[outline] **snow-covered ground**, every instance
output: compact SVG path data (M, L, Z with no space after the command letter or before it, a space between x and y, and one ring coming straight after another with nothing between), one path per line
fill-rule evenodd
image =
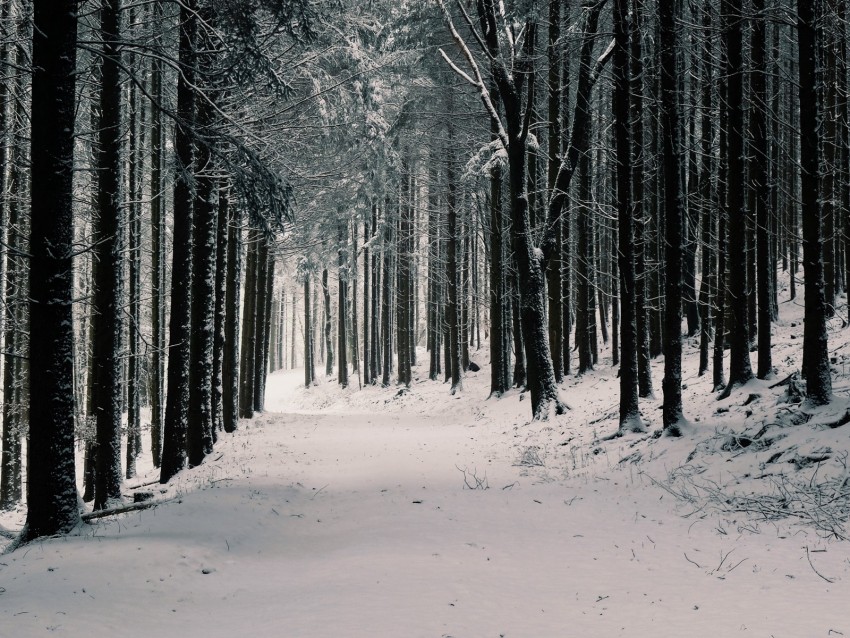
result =
M483 370L466 375L463 393L452 398L445 384L428 381L420 364L412 390L352 387L341 391L332 378L305 390L300 369L270 376L266 413L243 423L235 435L223 435L203 466L183 472L168 486L146 485L164 505L83 526L78 536L40 541L0 557L0 637L99 636L485 637L734 636L785 637L850 636L850 545L842 515L848 508L848 426L828 427L847 411L846 332L836 318L830 344L836 367L836 404L807 416L805 408L782 402L787 386L768 387L800 366L802 331L799 306L786 302L776 329L775 359L780 369L775 382L754 382L719 402L710 391L710 378L697 378L694 344L687 345L685 409L693 427L682 440L651 437L660 424L660 399L641 401L650 434L603 440L616 430L618 379L604 358L596 372L564 383L563 395L573 410L553 421L529 423L529 404L515 391L502 398L486 400L489 384L486 352L473 353ZM127 493L157 477L143 461L141 477L128 482ZM11 530L21 525L23 510L2 514L0 524ZM662 361L657 361L654 380L659 389Z

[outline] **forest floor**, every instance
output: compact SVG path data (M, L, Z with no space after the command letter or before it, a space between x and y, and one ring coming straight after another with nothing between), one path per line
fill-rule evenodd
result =
M649 433L606 440L616 429L618 380L605 351L596 371L562 385L571 412L548 422L529 422L530 404L517 392L486 400L489 378L486 351L472 352L482 369L465 377L463 392L453 398L444 383L428 381L422 351L411 390L351 387L343 391L331 378L308 390L302 387L302 370L270 375L265 413L218 440L214 454L200 467L184 471L167 486L145 485L157 475L144 461L126 491L152 490L162 506L85 524L77 535L37 542L0 557L0 637L61 636L490 637L729 636L850 637L850 581L848 425L838 425L847 411L850 331L836 318L829 338L836 379L836 402L817 411L795 402L793 383L770 387L798 368L802 341L801 309L787 301L775 331L778 374L772 382L755 381L719 402L708 379L696 377L696 343L687 343L685 409L692 425L678 441L652 435L660 426L660 399L641 400ZM0 524L8 530L21 527L24 509L0 515ZM652 370L660 388L662 360Z

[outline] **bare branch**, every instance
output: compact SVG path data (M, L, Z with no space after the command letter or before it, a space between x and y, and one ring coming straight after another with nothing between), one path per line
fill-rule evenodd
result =
M442 12L453 39L465 57L474 75L474 81L469 75L464 73L463 77L467 78L479 91L479 95L492 121L496 126L499 138L506 151L509 147L509 139L483 79L478 65L468 46L457 30L443 0L435 0ZM439 51L450 64L451 62L442 50ZM460 72L456 65L452 65L453 69Z

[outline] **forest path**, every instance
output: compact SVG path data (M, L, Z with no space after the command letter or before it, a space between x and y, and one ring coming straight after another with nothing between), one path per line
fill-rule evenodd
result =
M293 410L260 415L217 443L215 454L202 466L182 473L166 496L180 494L180 502L102 522L81 536L40 542L1 559L0 637L73 636L465 637L754 636L850 636L850 548L801 533L792 536L768 526L753 534L715 517L683 519L669 496L636 473L614 467L567 477L555 468L517 464L516 431L444 397L444 387L403 409L365 410L358 393L346 407L329 403L311 411L292 399L296 373L271 376L268 408ZM317 405L338 392L329 382L308 396ZM469 482L486 477L489 489L466 489L462 467ZM827 583L807 560L835 583Z

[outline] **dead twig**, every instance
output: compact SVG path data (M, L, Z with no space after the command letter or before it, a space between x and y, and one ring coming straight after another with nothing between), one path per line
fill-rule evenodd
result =
M810 557L810 551L808 546L805 547L807 559L813 571L821 578L827 582L831 584L835 582L835 580L827 577L820 573L814 566Z

